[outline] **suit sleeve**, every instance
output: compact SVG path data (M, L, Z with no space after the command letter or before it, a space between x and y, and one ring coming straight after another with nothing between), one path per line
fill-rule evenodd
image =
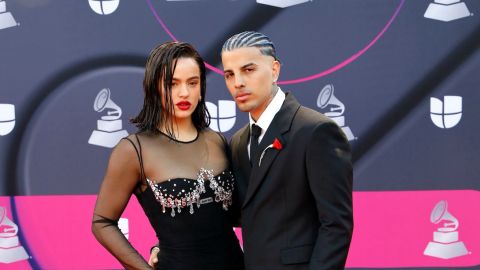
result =
M352 167L350 146L343 133L336 124L328 122L317 125L308 143L306 153L306 162L308 182L315 200L319 221L318 234L308 269L323 270L344 269L353 231L352 188L352 177L353 171Z

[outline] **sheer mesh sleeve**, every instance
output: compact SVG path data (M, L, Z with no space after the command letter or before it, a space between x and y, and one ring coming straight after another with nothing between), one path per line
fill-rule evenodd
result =
M126 269L152 269L145 260L132 246L121 232L118 226L117 222L125 208L132 194L139 183L140 175L140 167L136 151L137 150L132 141L122 140L115 148L111 155L106 173L98 195L94 211L92 226L92 231L98 241L114 256L115 256Z

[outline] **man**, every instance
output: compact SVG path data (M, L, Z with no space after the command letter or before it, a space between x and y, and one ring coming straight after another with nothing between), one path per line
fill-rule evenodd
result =
M239 109L249 113L250 122L233 135L231 140L232 164L237 177L237 187L241 210L241 218L246 270L259 269L344 269L353 229L352 202L352 170L350 148L347 140L337 125L323 115L300 105L290 92L286 94L276 85L281 67L277 58L274 45L267 36L257 32L244 32L233 36L224 43L221 56L226 84Z
M316 111L301 106L291 93L284 93L276 84L281 67L276 55L275 47L268 37L261 33L248 31L234 35L224 43L221 54L226 84L239 109L249 113L249 123L234 134L231 140L232 165L237 179L237 194L241 216L245 266L247 270L307 269L311 270L344 269L353 230L352 199L352 170L350 148L344 135L335 123Z

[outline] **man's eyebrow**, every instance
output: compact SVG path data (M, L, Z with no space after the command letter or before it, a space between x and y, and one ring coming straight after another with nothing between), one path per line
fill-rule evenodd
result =
M244 69L252 66L256 66L256 64L252 62L250 63L248 63L242 66L241 65L241 69ZM232 71L231 69L227 69L223 71L225 72L223 73L232 72Z
M252 62L247 64L246 64L241 67L242 69L252 66L256 66L256 64Z

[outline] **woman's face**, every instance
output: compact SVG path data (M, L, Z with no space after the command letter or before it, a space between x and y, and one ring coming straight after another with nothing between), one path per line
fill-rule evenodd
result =
M201 97L201 80L199 67L196 61L192 58L178 58L171 85L171 95L174 113L173 120L176 121L183 121L187 119L191 119L191 116L198 104ZM163 88L163 82L159 86Z

